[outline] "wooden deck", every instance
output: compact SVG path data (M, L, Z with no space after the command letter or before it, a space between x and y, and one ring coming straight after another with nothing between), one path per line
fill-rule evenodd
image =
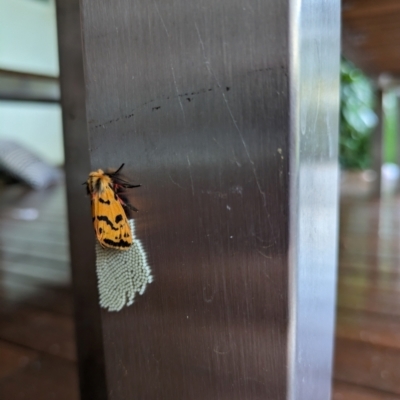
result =
M70 282L65 200L63 187L59 187L43 192L33 192L14 185L0 195L0 385L0 399L7 400L33 399L38 400L78 400L78 388Z
M389 400L400 399L400 196L385 192L380 200L371 200L364 196L365 189L353 182L352 194L341 198L341 218L338 294L337 311L334 400Z
M75 400L79 398L78 390L69 268L64 187L59 187L46 192L31 192L17 186L4 190L0 200L0 400L39 399ZM341 212L340 263L334 392L333 400L389 400L400 399L400 272L399 268L400 252L400 197L386 194L381 201L367 200L356 187L353 194L342 199Z

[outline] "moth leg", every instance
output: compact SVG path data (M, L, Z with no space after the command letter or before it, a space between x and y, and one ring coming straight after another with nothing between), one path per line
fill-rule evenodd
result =
M138 209L136 208L132 205L128 203L121 203L122 205L130 210L137 212L138 212Z
M133 211L138 212L138 209L136 208L127 201L122 198L116 193L115 193L120 203L123 207L129 211ZM128 211L128 213L128 219L130 216Z

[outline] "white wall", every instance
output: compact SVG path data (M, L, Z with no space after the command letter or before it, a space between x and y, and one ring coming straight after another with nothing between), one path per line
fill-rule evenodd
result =
M22 72L36 73L42 75L57 76L59 75L55 5L55 0L0 0L0 69L4 69Z
M11 139L19 143L42 158L46 161L54 165L63 165L64 159L62 137L62 123L61 108L59 104L19 101L0 101L0 139Z

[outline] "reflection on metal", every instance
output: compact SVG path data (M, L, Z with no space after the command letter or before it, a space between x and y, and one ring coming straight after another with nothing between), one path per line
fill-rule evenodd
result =
M56 102L60 101L60 91L58 79L49 77L0 70L0 100L22 100L37 101Z
M289 334L288 356L289 360L288 400L330 400L335 306L337 260L338 187L338 142L340 31L340 2L336 0L311 1L292 0L290 12L290 58L291 144L290 221L289 267L290 271Z

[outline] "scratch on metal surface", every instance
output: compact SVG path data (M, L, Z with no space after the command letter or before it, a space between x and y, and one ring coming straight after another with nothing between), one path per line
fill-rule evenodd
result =
M216 291L214 288L212 295L211 293L211 297L209 299L206 295L206 292L207 288L205 287L203 287L203 300L207 303L212 303L216 293Z
M133 113L155 102L185 97L186 98L190 95L192 100L196 96L206 94L211 92L214 90L214 86L206 88L202 88L196 91L181 93L176 94L176 89L174 97L169 93L163 94L138 105L132 108L129 114L125 114L117 118L111 119L104 121L100 122L95 120L90 120L89 125L94 126L94 129L98 129L101 128L106 129L106 125L112 124L112 123L132 118L135 114ZM256 70L250 71L247 73L256 73L273 70L271 68L262 68ZM212 70L208 65L208 70L213 76L215 80ZM153 107L150 105L152 111L158 109L158 107ZM219 90L222 90L221 86L217 86ZM241 166L238 162L237 165Z
M238 167L241 167L241 163L238 161L234 152L234 150L232 150L233 160ZM225 150L225 147L224 147L217 141L215 137L213 137L213 141L215 141L215 142L221 149Z
M233 193L238 194L242 196L243 194L243 187L239 185L234 185L236 186L232 186L229 190L230 193Z
M317 68L318 70L316 75L317 79L316 78L317 92L317 104L315 112L314 125L314 130L312 131L316 132L319 113L320 113L321 97L321 81L322 77L321 68L321 61L319 44L319 40L315 40L316 44L317 62Z
M200 43L202 47L203 52L203 56L204 56L205 48L204 49L204 44L199 31L198 27L196 22L195 21L195 26L198 36Z
M162 16L157 5L156 1L153 1L155 8L163 26L165 31L168 38L168 44L170 56L170 66L173 78L175 89L180 106L184 118L185 120L185 114L181 100L180 96L176 79L175 73L172 62L172 54L170 45L169 40L169 33Z
M188 155L187 154L187 159L189 168L189 172L191 183L192 192L193 196L195 195L194 191L194 187L193 180L191 172L191 165L190 160Z
M154 3L157 13L158 14L160 18L167 35L169 38L169 34L167 28L165 24L162 16L159 11L158 5L157 4L155 0Z
M231 349L224 351L220 351L218 348L218 346L215 346L213 350L216 354L221 355L225 355L231 352Z
M226 105L228 111L235 126L243 145L248 159L251 165L252 170L260 193L262 195L264 208L266 205L266 197L265 193L262 189L258 177L254 163L251 157L246 143L243 137L241 130L240 130L229 106L228 102L224 93L222 91L222 95Z
M264 386L267 386L266 382L264 382L258 379L252 377L246 376L242 377L244 378L240 378L244 381L249 381L258 383Z
M275 246L277 241L275 239L275 242L270 244L271 245L265 246L261 246L265 249L267 249L272 247Z
M215 139L217 138L213 137L213 141L215 141L215 143L222 149L226 149Z
M168 171L168 175L172 183L179 187L179 188L183 189L185 188L180 185L175 181L174 181L169 172Z
M232 121L239 135L241 141L245 150L246 155L251 165L252 171L255 178L258 189L263 199L263 204L265 208L267 203L266 200L266 193L262 190L254 163L250 155L250 153L241 131L234 117L230 107L227 99L223 91L223 89L219 81L213 71L211 67L210 63L205 54L204 42L201 37L200 32L196 23L195 22L195 26L201 47L202 47L203 57L204 58L206 67L208 71L213 77L217 85L220 90L226 107L228 111Z
M259 250L257 248L257 252L263 256L264 257L268 259L272 259L272 257L268 256Z
M178 100L184 117L185 119L185 114L181 100L180 95L179 97L179 92L176 80L175 75L174 69L172 65L172 61L171 60L170 64L173 77L175 88L176 92L178 96Z

